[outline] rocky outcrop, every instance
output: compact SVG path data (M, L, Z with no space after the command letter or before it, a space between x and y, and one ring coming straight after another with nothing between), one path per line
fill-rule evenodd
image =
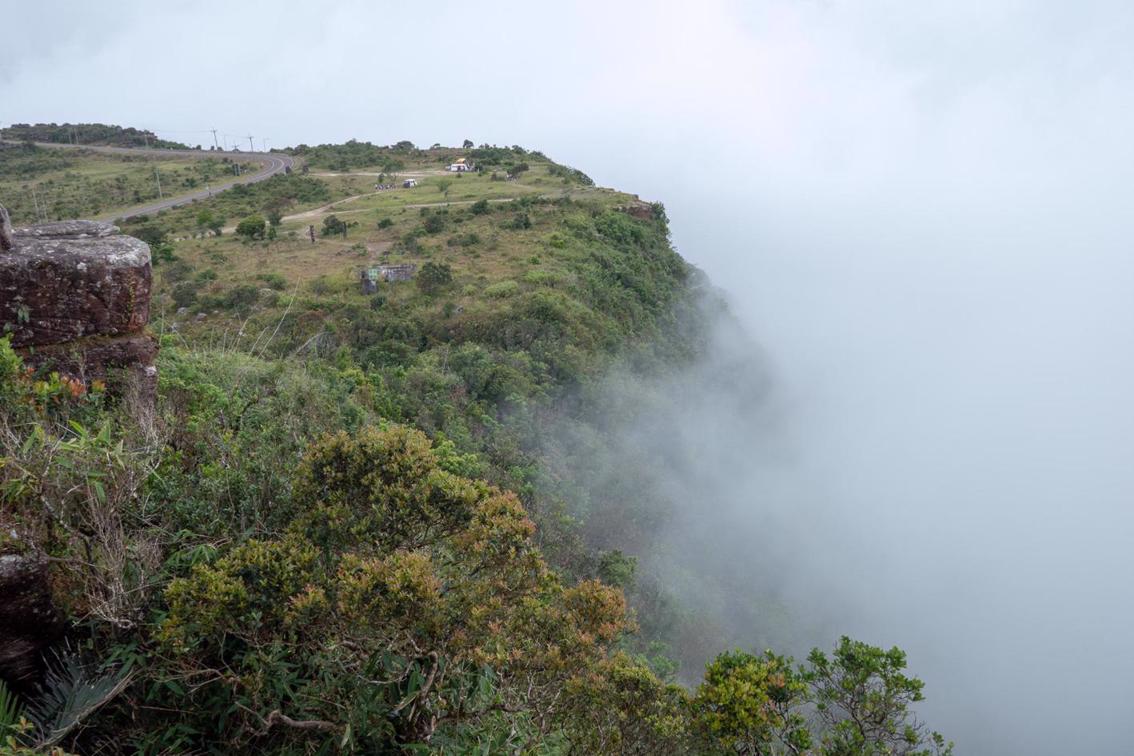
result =
M12 554L0 555L0 678L13 688L22 692L31 688L40 677L43 663L42 652L60 638L63 630L62 618L54 606L45 563L30 557Z
M142 395L152 397L156 376L153 364L157 345L144 329L148 321L151 285L151 265L148 244L123 234L112 224L89 221L67 221L14 229L6 224L7 214L0 208L4 227L0 229L0 334L6 334L30 366L45 366L88 382L97 379L105 381L112 390L138 389Z

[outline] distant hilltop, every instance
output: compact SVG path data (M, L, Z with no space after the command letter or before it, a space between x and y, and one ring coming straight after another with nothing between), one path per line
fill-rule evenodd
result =
M0 130L0 138L9 140L54 143L125 147L152 147L176 149L189 149L188 145L158 138L153 132L137 128L95 123L79 123L47 124L15 124Z

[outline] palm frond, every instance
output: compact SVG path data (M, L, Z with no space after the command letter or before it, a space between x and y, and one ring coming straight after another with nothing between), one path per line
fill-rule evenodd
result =
M57 654L49 663L46 675L37 697L27 705L27 717L38 727L38 747L48 747L57 744L93 712L119 694L129 683L129 675L120 670L97 677L85 667L76 654L65 651Z
M6 736L17 732L23 710L23 707L19 699L7 686L4 681L0 679L0 736Z

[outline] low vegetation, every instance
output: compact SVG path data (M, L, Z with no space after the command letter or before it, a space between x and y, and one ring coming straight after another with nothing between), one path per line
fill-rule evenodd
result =
M77 658L91 678L118 688L68 728L58 741L75 752L468 753L933 754L950 748L914 718L922 683L906 674L904 654L846 639L800 663L776 654L729 651L704 664L682 639L712 636L712 628L668 599L665 582L636 565L666 514L631 484L596 502L571 474L612 420L595 387L614 366L654 376L696 359L705 346L701 277L671 249L664 209L593 185L585 175L518 147L419 148L352 143L292 149L310 168L127 225L167 253L156 269L152 325L161 339L158 404L153 412L58 376L31 374L0 339L0 456L1 552L48 554ZM0 737L24 748L38 743L35 724L20 723L21 698L6 708L0 687ZM380 282L377 294L362 294L360 271L381 263L414 265L413 281ZM380 173L415 174L416 188L378 189ZM482 168L456 179L441 167L460 155ZM553 437L552 428L572 428L574 445ZM312 167L375 176L323 176Z

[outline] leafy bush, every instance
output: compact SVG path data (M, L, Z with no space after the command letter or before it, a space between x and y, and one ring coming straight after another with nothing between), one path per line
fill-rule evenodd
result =
M238 223L235 230L236 234L248 241L260 239L264 238L266 231L266 221L262 216L254 215L245 218Z
M275 273L263 273L256 276L257 280L261 281L269 288L279 291L287 288L287 282L285 278L279 274Z
M427 262L422 267L415 280L420 291L426 294L433 294L452 283L452 269L448 264L442 263Z
M340 219L335 215L332 214L324 218L322 226L322 235L326 236L341 235L345 238L347 234L348 226L347 222Z
M504 280L486 287L484 291L485 295L494 298L507 298L519 292L519 286L517 282L513 280Z
M426 233L433 234L438 233L444 229L446 225L446 214L439 211L437 212L423 212L423 223L422 227Z
M475 232L470 232L465 234L459 235L452 237L447 240L447 245L451 247L461 246L462 247L474 246L480 243L481 239Z

